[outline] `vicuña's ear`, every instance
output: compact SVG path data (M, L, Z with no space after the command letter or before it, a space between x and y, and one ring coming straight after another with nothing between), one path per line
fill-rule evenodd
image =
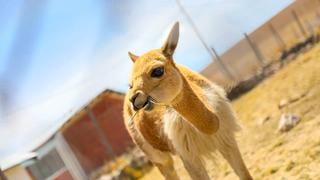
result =
M134 62L140 57L133 54L130 52L128 52L128 54L131 60Z
M162 45L162 50L165 55L171 57L173 55L178 43L179 35L179 22L176 22L171 29L167 38L163 46Z

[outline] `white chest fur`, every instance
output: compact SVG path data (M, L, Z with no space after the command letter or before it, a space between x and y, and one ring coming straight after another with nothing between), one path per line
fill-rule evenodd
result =
M185 120L173 109L168 109L164 116L164 132L170 140L176 153L182 155L186 157L190 157L196 155L208 155L215 150L211 136L204 134L199 131L191 124Z

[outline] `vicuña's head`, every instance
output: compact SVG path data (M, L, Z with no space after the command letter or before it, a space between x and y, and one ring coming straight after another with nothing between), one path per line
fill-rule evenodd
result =
M177 21L172 28L166 40L161 48L159 49L152 50L140 56L137 56L129 52L129 55L134 64L129 84L130 88L128 92L129 97L134 109L137 110L144 108L148 110L152 109L154 102L159 103L165 104L169 105L175 98L179 94L182 89L183 82L182 77L173 60L173 55L178 43L179 35L179 25Z

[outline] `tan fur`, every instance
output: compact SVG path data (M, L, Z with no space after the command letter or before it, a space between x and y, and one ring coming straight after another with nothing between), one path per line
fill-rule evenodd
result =
M125 123L130 134L135 143L144 151L149 158L159 169L166 179L178 179L177 173L174 171L173 164L170 154L177 154L182 160L185 167L193 179L209 179L205 166L205 161L209 160L213 160L214 153L217 149L229 163L241 179L252 179L242 159L235 139L234 134L240 128L236 121L237 120L223 89L207 80L206 78L195 72L185 67L175 64L172 57L178 40L178 25L176 24L171 31L167 40L162 48L150 51L140 57L129 53L134 65L130 80L130 84L131 88L126 95L124 106L124 113ZM165 72L160 78L155 78L150 76L150 72L154 69L160 66L164 68ZM156 103L150 111L144 109L141 105L147 102L148 96L153 97ZM132 109L133 104L141 108L136 112ZM128 100L137 94L133 103Z

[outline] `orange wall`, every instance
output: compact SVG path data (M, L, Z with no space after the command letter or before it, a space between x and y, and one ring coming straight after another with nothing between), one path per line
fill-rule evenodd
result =
M63 134L67 142L70 146L85 171L89 175L93 171L100 167L106 161L112 158L108 153L105 147L101 142L95 127L92 122L87 112L81 114L77 119L73 119L74 123L66 129L64 130ZM122 112L123 100L123 95L105 93L89 108L91 108L105 137L111 145L116 155L123 153L132 143L130 138L126 130L124 125Z

